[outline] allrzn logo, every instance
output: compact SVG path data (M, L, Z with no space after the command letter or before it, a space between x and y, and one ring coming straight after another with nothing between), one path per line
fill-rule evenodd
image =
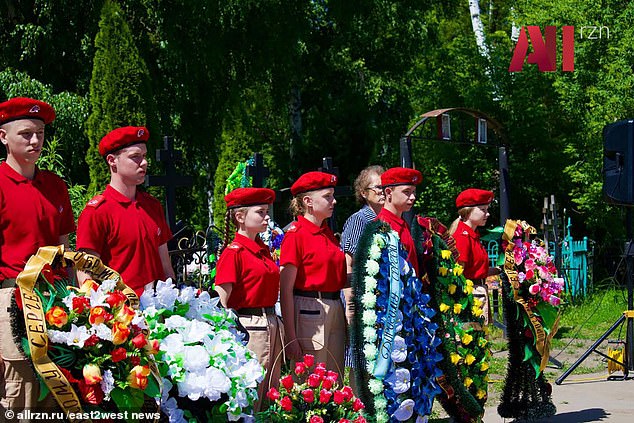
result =
M516 44L512 59L509 68L509 72L518 72L522 70L525 61L531 64L537 64L540 72L551 72L556 71L557 65L557 26L546 26L545 31L545 37L542 36L542 32L538 26L527 26L521 28L519 38ZM574 26L562 26L562 71L567 72L574 72ZM604 30L605 32L605 38L609 39L610 35L609 28L605 26L580 26L580 39L596 40L604 38ZM529 35L533 51L528 55L529 39Z
M518 72L522 70L525 61L531 64L537 64L540 72L549 72L556 71L557 63L557 26L546 26L545 31L545 37L543 37L540 28L536 26L521 27L520 34L509 67L509 72ZM562 69L565 73L574 71L574 26L562 26ZM527 30L534 51L528 55L529 40L527 34Z

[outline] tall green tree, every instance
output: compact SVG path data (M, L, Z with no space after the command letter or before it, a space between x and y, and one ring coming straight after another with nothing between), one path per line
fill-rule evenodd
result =
M151 87L148 70L135 44L129 27L121 8L116 2L107 0L102 9L98 32L95 39L95 53L90 90L91 112L86 125L90 145L87 152L86 159L90 169L90 184L87 192L92 194L102 189L109 180L109 172L105 163L98 151L98 145L102 137L115 128L128 125L148 127L152 141L160 138L157 120L157 114ZM152 151L156 143L148 143L148 150Z

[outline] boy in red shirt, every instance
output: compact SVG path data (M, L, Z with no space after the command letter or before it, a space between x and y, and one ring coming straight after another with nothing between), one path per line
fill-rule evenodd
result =
M167 242L172 236L159 201L147 193L137 190L137 186L144 182L148 162L146 158L147 152L146 143L150 135L146 128L129 126L116 129L104 136L99 145L99 152L106 160L110 169L111 179L103 193L92 198L86 205L78 220L77 239L77 249L96 255L108 266L119 272L124 282L140 296L148 283L175 277L168 251ZM80 280L89 277L85 274L80 274Z
M39 247L62 244L68 248L68 236L75 228L73 214L66 184L55 174L37 169L36 163L41 153L44 140L45 126L55 119L55 110L46 103L28 98L14 98L0 104L0 140L6 148L7 158L0 166L0 377L0 407L16 411L28 408L32 410L49 408L55 404L51 396L39 403L39 384L28 361L15 345L10 325L11 317L8 311L15 292L15 278L23 269L30 256L36 253Z

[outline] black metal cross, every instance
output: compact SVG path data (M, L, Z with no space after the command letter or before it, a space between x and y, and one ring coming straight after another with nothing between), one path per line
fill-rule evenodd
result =
M247 176L253 178L252 186L258 188L262 188L264 185L264 178L268 177L270 173L268 168L264 166L263 155L258 152L253 153L253 157L254 165L248 165L246 171Z
M165 171L165 175L146 175L145 182L145 186L164 186L166 190L166 219L172 231L176 231L176 218L175 214L176 192L176 187L193 186L193 180L191 176L186 176L177 174L175 164L182 159L182 152L174 149L174 139L170 136L164 136L164 149L156 149L156 160L164 164Z

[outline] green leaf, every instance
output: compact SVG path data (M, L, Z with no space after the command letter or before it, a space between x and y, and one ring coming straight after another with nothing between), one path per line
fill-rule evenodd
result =
M148 384L144 392L148 396L153 398L157 398L160 397L160 388L159 383L158 383L153 375L151 375L148 379Z
M30 357L31 355L30 349L30 345L27 339L23 337L21 340L22 348L24 352L25 356Z
M49 393L50 391L48 387L44 381L40 378L38 378L39 380L40 390L40 394L38 400L38 402L43 401Z
M523 361L529 361L533 356L533 351L531 346L527 344L525 344L524 351L524 357Z
M128 410L135 411L139 410L143 406L144 400L144 396L143 392L137 389L122 389L119 387L115 387L111 392L111 397L117 406L118 410Z
M544 328L549 333L553 326L558 316L558 312L557 308L553 306L549 303L540 301L537 305L537 309L539 313L543 320L543 324Z

